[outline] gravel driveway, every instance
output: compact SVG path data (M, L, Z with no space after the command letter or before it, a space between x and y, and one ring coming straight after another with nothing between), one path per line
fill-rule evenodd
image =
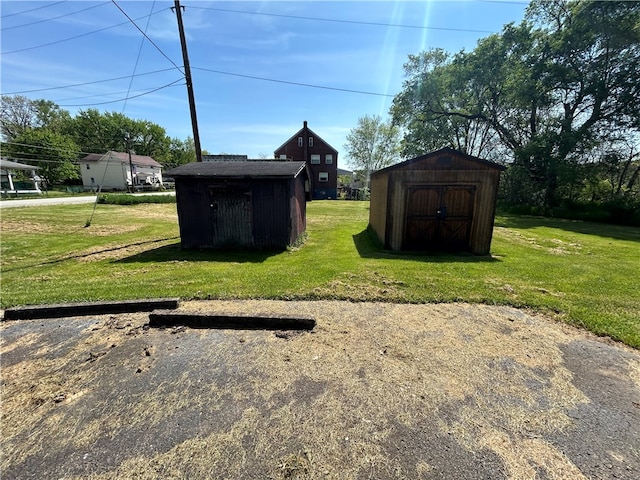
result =
M313 332L221 330L148 327L145 313L5 322L0 326L2 362L2 478L137 479L175 478L284 479L417 479L640 478L640 352L515 308L460 304L401 305L378 303L253 301L183 302L180 310L232 313L310 315L318 322Z

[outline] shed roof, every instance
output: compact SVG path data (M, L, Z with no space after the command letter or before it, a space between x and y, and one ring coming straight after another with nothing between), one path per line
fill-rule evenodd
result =
M125 152L108 151L107 153L101 154L92 153L80 159L80 162L95 163L102 161L102 160L117 161L121 163L129 163L129 154ZM131 161L135 166L161 167L163 166L151 157L147 156L132 154L131 157Z
M302 171L306 172L306 162L266 161L226 161L224 162L194 162L182 165L166 172L166 175L174 177L205 177L228 178L296 178Z
M4 169L13 170L35 170L39 168L39 167L34 166L16 162L4 158L0 158L0 168Z
M449 147L446 147L439 150L411 159L405 161L373 172L372 175L377 175L386 172L402 169L411 169L410 167L415 164L431 158L445 154L456 156L470 162L475 163L484 168L489 168L499 170L506 170L504 166L491 161L472 156Z

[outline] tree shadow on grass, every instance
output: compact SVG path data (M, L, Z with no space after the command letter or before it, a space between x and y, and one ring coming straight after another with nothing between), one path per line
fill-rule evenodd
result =
M393 251L384 249L373 232L368 228L353 236L353 240L359 255L363 258L402 260L420 261L427 263L450 263L461 262L465 263L490 262L500 262L501 260L490 255L476 255L466 252L453 253L449 252L413 251Z
M496 217L495 224L496 227L523 229L528 229L540 227L555 228L582 234L592 235L626 241L640 242L640 228L636 227L577 220L573 220L557 218L522 215L503 214Z
M145 251L123 258L114 261L114 263L126 263L149 262L159 263L166 262L215 262L238 263L261 263L270 257L276 255L281 254L284 250L254 250L220 249L182 249L180 242L177 242Z

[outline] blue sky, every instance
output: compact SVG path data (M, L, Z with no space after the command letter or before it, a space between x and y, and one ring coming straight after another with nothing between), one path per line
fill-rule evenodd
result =
M507 1L460 0L371 2L252 1L216 2L181 0L193 80L202 148L211 152L269 156L307 120L311 129L342 153L346 135L361 116L375 114L386 117L393 97L402 88L403 66L408 56L436 46L451 52L473 49L479 39L501 30L504 24L522 21L527 2L519 0ZM95 108L107 112L120 112L132 118L149 120L165 128L169 136L184 139L192 134L186 89L180 68L183 63L173 1L75 1L15 2L1 1L1 62L0 85L2 93L52 100L73 114L82 109ZM152 40L147 40L120 9ZM343 154L339 156L340 167L348 166ZM374 95L332 89L368 92ZM295 84L316 85L325 89Z

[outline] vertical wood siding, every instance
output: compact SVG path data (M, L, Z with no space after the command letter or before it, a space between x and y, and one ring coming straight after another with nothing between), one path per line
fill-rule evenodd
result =
M294 179L286 180L265 180L267 179L217 181L210 178L176 178L176 191L181 240L182 248L249 248L272 249L285 248L296 241L306 228L306 203L304 185L304 177L301 175Z
M491 166L488 162L470 161L462 154L456 155L446 151L446 154L410 160L394 167L377 172L372 176L371 195L370 225L387 248L394 250L464 250L479 254L489 254L491 243L500 170Z

